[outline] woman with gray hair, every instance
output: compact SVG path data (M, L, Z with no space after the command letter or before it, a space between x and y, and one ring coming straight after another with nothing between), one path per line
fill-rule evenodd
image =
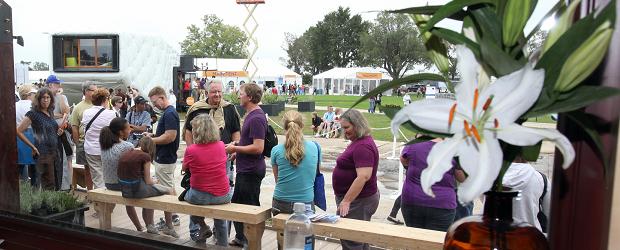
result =
M199 205L221 204L230 203L232 196L228 177L226 174L226 165L227 157L224 143L220 140L219 129L212 117L207 114L202 114L197 116L191 121L193 142L186 150L183 162L183 171L190 171L190 188L185 195L184 200L192 204ZM216 244L220 246L227 246L228 242L228 223L224 220L214 219L214 223ZM196 239L200 242L206 241L206 239L212 235L204 220L204 217L196 216L190 216L190 220L201 227ZM210 157L203 157L206 155Z
M337 207L337 214L346 218L370 221L378 206L380 197L377 186L377 172L379 157L378 149L370 133L371 131L368 122L360 112L356 110L350 109L343 114L340 119L340 123L343 130L345 138L351 141L343 153L336 159L336 166L332 174L333 186ZM369 249L369 245L362 243L345 240L341 240L342 249Z

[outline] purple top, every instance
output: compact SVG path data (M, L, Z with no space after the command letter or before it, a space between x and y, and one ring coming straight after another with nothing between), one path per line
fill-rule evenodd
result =
M244 120L241 131L239 145L242 146L251 145L254 139L265 139L267 128L267 120L265 114L262 109L258 108L247 114ZM262 153L257 155L237 153L236 159L237 173L265 173L266 165Z
M422 172L427 166L427 158L435 142L431 141L424 142L408 145L403 150L402 156L408 159L408 167L405 181L403 187L401 196L403 204L446 209L456 209L456 194L455 190L456 181L454 175L454 168L444 174L442 179L431 187L436 198L434 198L424 193L421 186L420 177ZM456 164L453 160L453 166Z
M357 198L364 198L373 195L378 192L377 185L377 179L376 175L378 166L379 156L378 149L371 136L365 136L355 140L354 140L336 160L336 166L332 174L332 177L334 193L338 196L344 196L357 176L356 168L365 167L371 167L373 168L371 177L365 184Z

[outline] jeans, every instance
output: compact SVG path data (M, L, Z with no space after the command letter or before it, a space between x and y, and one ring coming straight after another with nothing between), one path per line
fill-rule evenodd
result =
M397 214L401 207L401 195L399 195L395 200L391 211L389 215L391 217L396 218Z
M362 220L369 221L378 208L380 197L380 193L378 192L370 196L362 198L357 198L350 204L349 213L345 216L345 218ZM370 248L369 244L346 240L341 240L341 245L343 250L359 250L357 249L369 250ZM345 196L336 196L336 203L339 207L339 205Z
M192 188L190 188L184 197L187 202L191 204L198 205L206 205L223 204L230 203L232 196L232 188L229 193L225 195L221 196L215 196L207 192L203 192ZM228 244L229 224L226 220L214 219L214 224L216 244L220 246L227 246ZM190 218L190 234L194 233L199 230L201 224L206 226L204 223L204 217L196 216L191 215Z
M406 226L440 231L446 231L453 222L455 214L455 209L449 209L435 208L422 206L412 205L408 205L403 203L401 207L402 212L405 223Z
M265 172L260 173L237 173L232 201L234 203L250 205L260 206L260 202L259 198L260 194L260 188L262 180L265 176ZM238 222L234 222L236 234L235 238L239 241L245 244L247 240L244 234L244 228L243 223Z

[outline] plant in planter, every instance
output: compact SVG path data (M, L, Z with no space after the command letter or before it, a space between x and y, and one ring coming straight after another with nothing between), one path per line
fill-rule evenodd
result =
M242 107L241 107L239 98L237 93L233 92L233 93L228 94L223 98L227 101L235 105L236 108L239 113L239 114L242 118L245 114L245 109Z
M66 192L58 191L42 190L32 187L29 183L21 182L20 185L20 213L33 215L49 219L62 221L80 225L84 225L84 211L88 210L88 206L76 197Z
M280 109L280 105L275 102L278 102L278 95L268 94L264 94L261 100L262 104L260 104L261 109L270 116L277 116L281 110Z

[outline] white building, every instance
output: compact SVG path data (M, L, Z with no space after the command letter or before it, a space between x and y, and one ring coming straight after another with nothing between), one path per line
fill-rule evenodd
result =
M313 76L313 88L316 89L318 94L343 95L363 95L374 89L381 84L392 80L385 70L380 68L364 67L355 67L351 68L335 68L321 73L317 75ZM383 95L389 95L392 91L386 91Z
M225 86L226 92L238 89L241 81L246 83L250 81L251 72L245 71L243 69L247 59L233 59L211 58L195 58L194 65L202 70L196 70L196 76L200 78L211 78L215 77L221 79ZM302 76L274 61L261 59L255 59L258 68L257 72L252 80L261 86L276 87L280 87L284 84L296 84L298 85L302 83Z

